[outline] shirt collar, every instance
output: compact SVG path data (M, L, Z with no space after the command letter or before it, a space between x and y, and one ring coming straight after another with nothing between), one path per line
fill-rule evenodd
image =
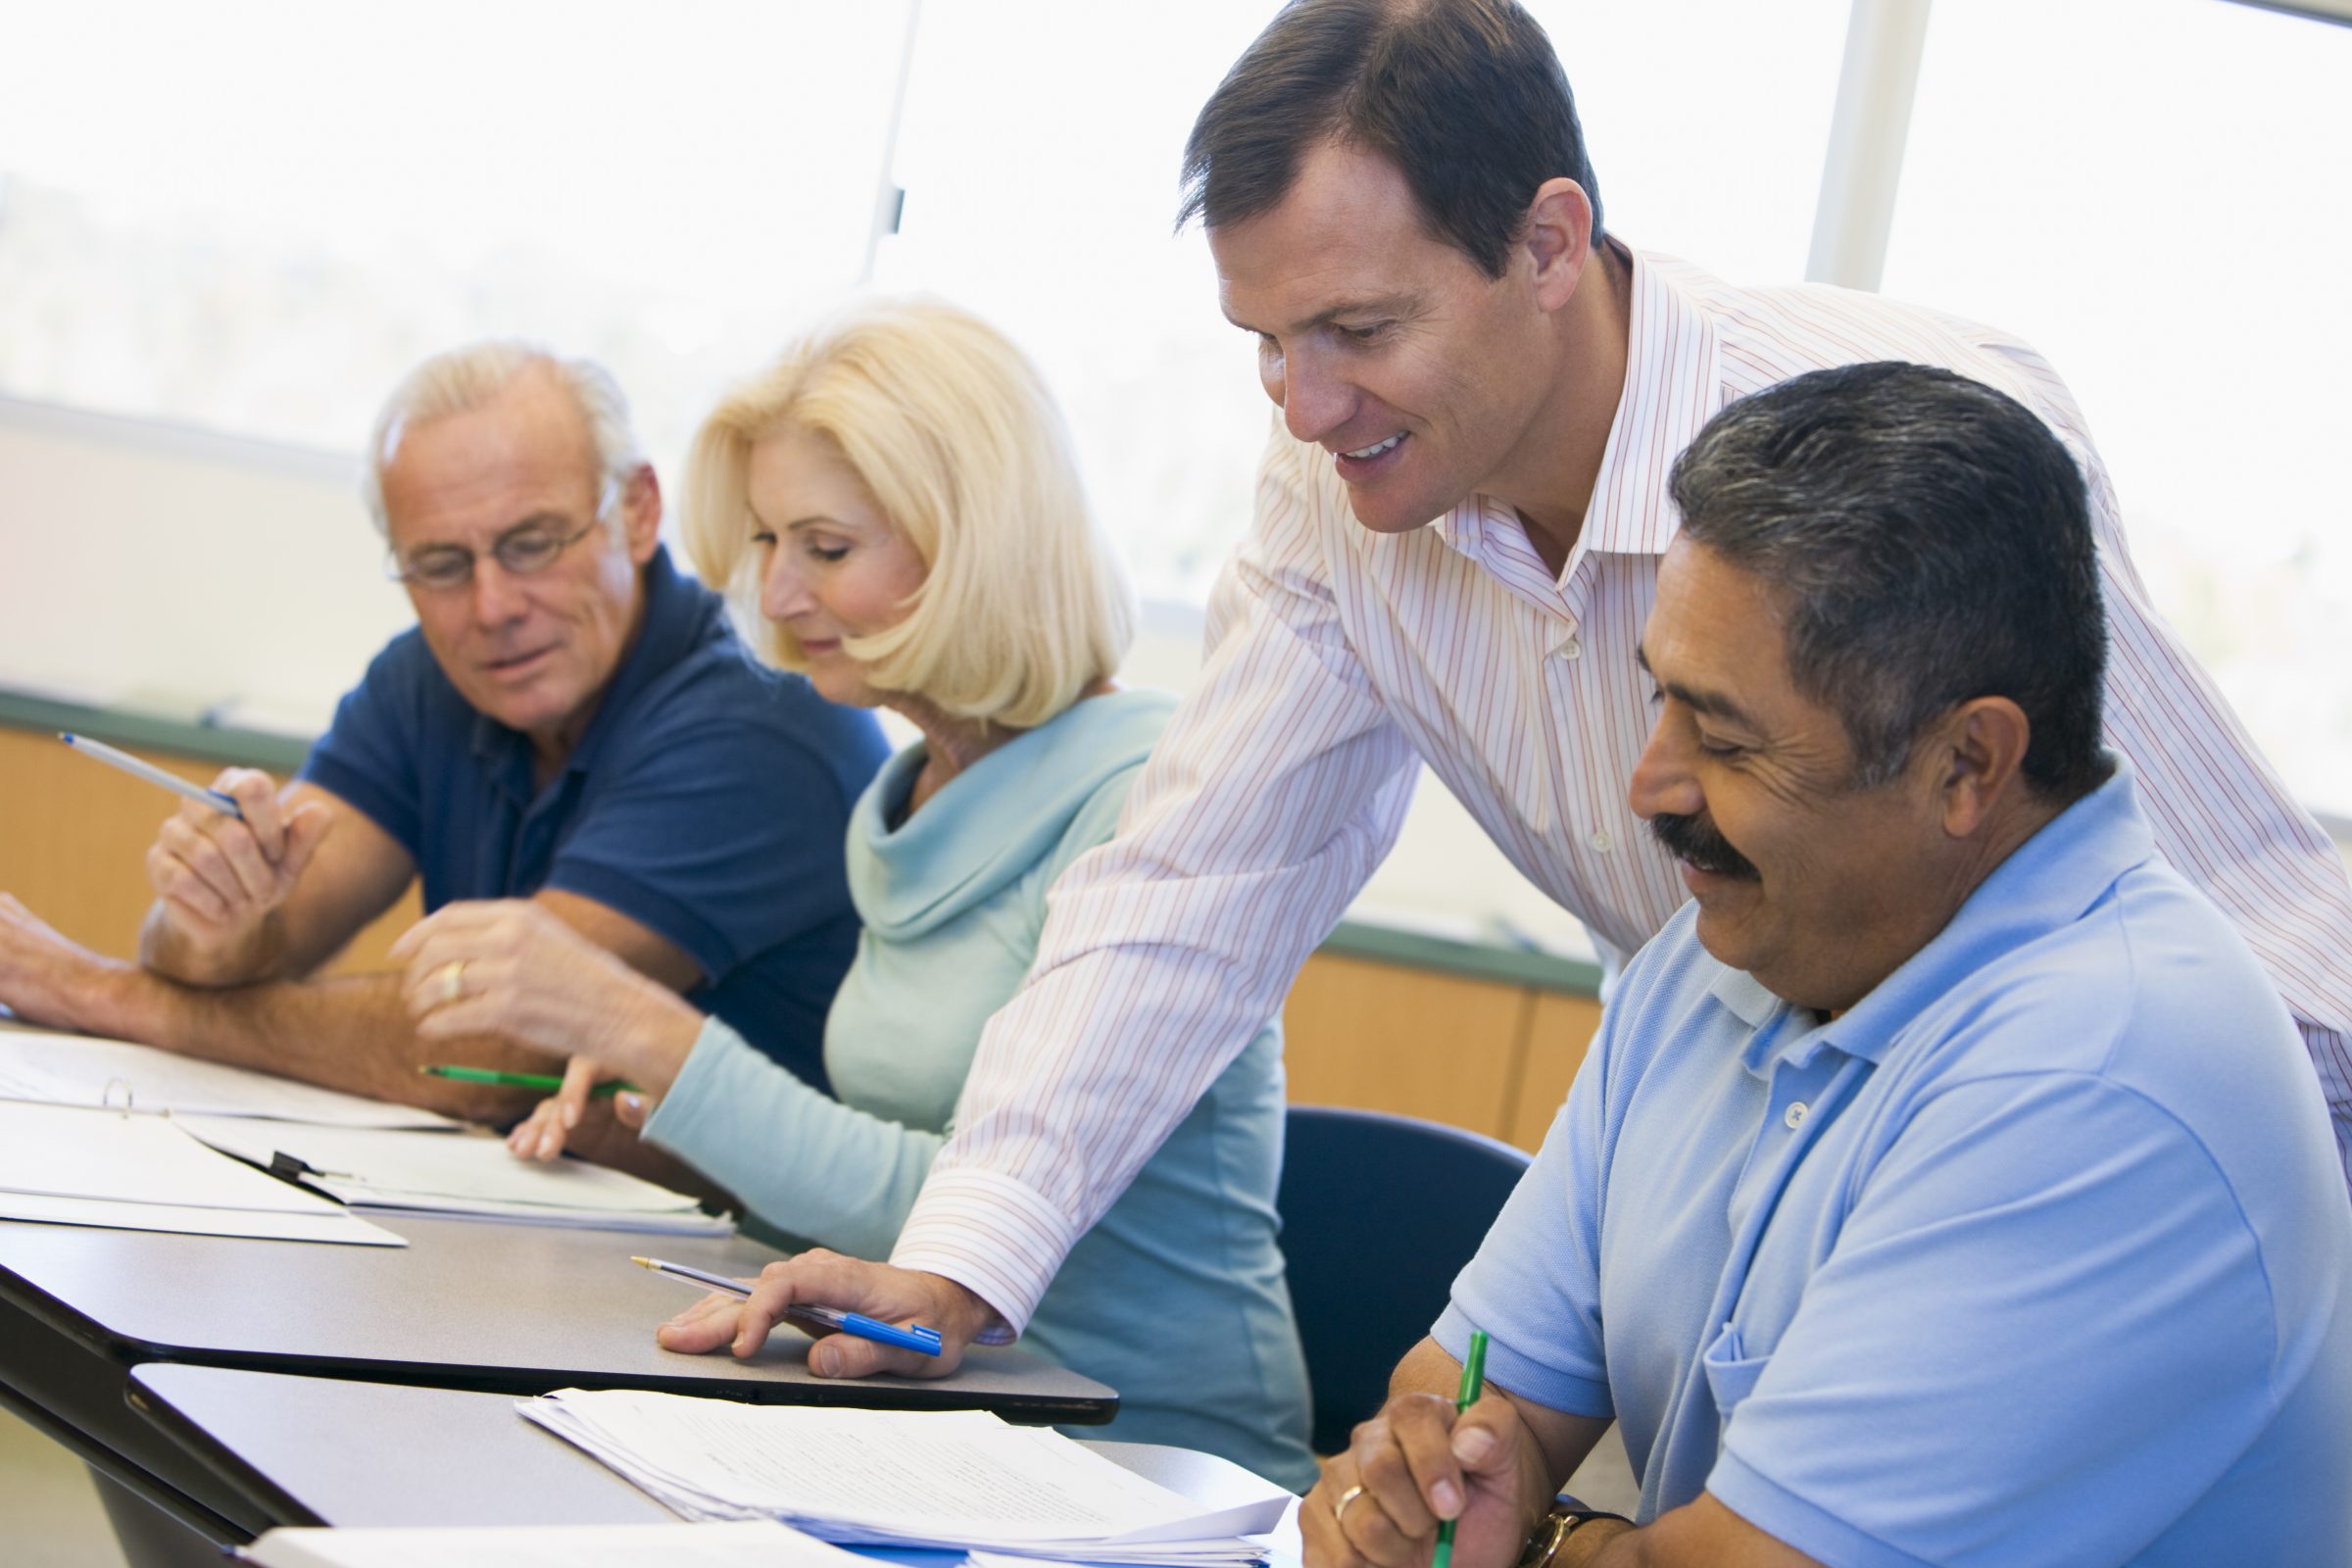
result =
M1626 377L1576 550L1661 556L1679 526L1679 513L1666 492L1665 477L1672 464L1727 401L1718 367L1719 336L1714 320L1679 283L1666 259L1629 249L1632 288Z
M1904 1027L1965 978L2018 949L2078 921L2127 873L2156 855L2152 831L2138 805L2133 775L2128 761L2111 754L2115 771L2103 785L2066 808L2009 856L1973 893L1940 933L1840 1017L1790 1039L1778 1055L1800 1067L1825 1046L1877 1063Z
M1568 564L1568 572L1586 552L1662 555L1679 526L1679 514L1665 491L1664 477L1672 463L1727 401L1718 368L1718 331L1712 318L1679 283L1664 259L1609 242L1628 259L1632 276L1626 375L1587 514ZM1437 520L1434 530L1452 550L1479 560L1492 527L1519 527L1511 509L1485 496L1473 495Z
M703 596L673 566L663 546L660 544L639 576L643 598L642 617L633 640L601 697L589 725L565 762L565 772L585 772L635 695L688 652L703 628ZM527 769L530 746L526 736L476 710L471 733L471 751L493 767L513 767L519 757Z

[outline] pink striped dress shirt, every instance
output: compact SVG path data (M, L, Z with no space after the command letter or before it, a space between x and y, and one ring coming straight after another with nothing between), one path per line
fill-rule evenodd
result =
M1669 465L1713 415L1735 399L1813 368L1886 358L1944 366L2009 393L2041 415L2084 467L2106 581L2113 649L2105 696L2108 744L2131 759L2162 851L2230 915L2271 974L2307 1038L2342 1147L2352 1143L2352 888L2325 833L2292 800L2211 683L2153 610L2126 552L2113 491L2067 387L2034 350L1989 328L1873 296L1814 285L1743 290L1663 256L1635 256L1628 376L1582 532L1555 581L1507 508L1475 496L1423 530L1383 536L1357 525L1328 455L1276 429L1260 470L1256 520L1211 599L1207 664L1131 795L1118 837L1074 865L1057 884L1032 975L984 1034L948 1142L895 1249L893 1262L957 1279L1020 1328L1065 1253L1282 1000L1292 979L1394 843L1421 760L1458 797L1519 870L1621 956L1645 943L1687 896L1672 864L1626 804L1627 785L1650 725L1646 684L1633 658L1677 517L1664 486Z

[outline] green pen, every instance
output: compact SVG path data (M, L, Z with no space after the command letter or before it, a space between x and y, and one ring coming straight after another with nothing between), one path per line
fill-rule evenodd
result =
M1489 1338L1483 1330L1473 1330L1457 1395L1457 1413L1466 1411L1479 1400L1483 1390L1483 1366ZM1456 1520L1448 1519L1441 1523L1431 1568L1448 1568L1454 1539Z
M433 1064L418 1067L419 1073L462 1082L529 1089L552 1094L562 1089L564 1080L556 1075L516 1073L457 1065ZM636 1092L636 1086L621 1080L607 1080L597 1084L590 1091L591 1098L604 1098L619 1092Z

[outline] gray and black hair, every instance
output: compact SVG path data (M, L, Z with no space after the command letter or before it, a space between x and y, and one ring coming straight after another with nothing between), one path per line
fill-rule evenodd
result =
M1293 0L1245 51L1197 117L1185 150L1179 229L1198 216L1211 228L1262 215L1287 197L1306 150L1331 137L1385 159L1402 172L1430 235L1460 250L1492 279L1502 276L1539 186L1555 176L1575 179L1592 205L1591 243L1602 240L1600 200L1568 81L1542 25L1512 0Z
M1838 712L1855 754L1857 785L1885 784L1902 771L1923 729L1957 704L1988 695L2018 704L2032 730L2021 772L2037 795L2063 805L2098 786L2112 769L2101 749L2101 690L2106 655L2105 619L2083 478L2072 457L2040 419L2011 397L1938 368L1879 362L1810 372L1735 403L1716 416L1672 466L1669 491L1683 513L1682 537L1779 589L1786 599L1785 658L1799 692Z

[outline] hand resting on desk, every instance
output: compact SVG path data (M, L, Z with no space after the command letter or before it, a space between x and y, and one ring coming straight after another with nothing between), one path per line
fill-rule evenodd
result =
M816 1249L765 1267L748 1300L715 1292L657 1330L657 1341L666 1349L699 1354L726 1347L739 1358L756 1352L791 1304L806 1303L842 1308L902 1326L919 1324L939 1331L943 1349L935 1357L840 1333L820 1338L809 1348L809 1371L822 1377L856 1377L884 1373L920 1377L944 1376L956 1370L966 1348L983 1332L1001 1323L997 1313L968 1290L938 1275L902 1269Z

